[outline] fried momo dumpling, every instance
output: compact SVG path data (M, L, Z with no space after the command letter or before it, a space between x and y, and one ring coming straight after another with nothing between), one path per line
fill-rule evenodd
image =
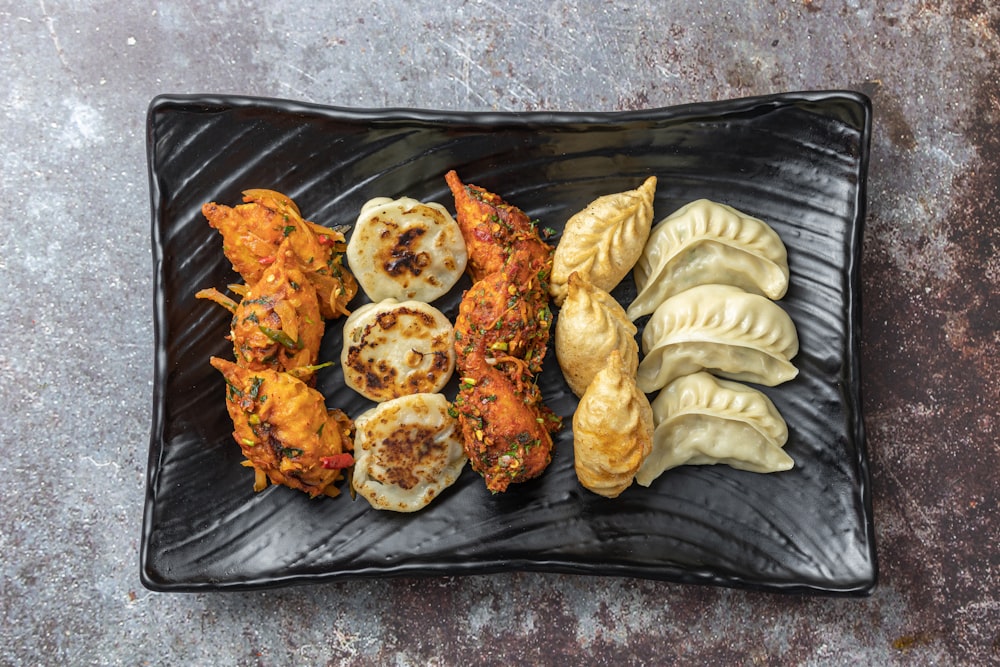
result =
M653 312L665 299L691 287L703 284L728 284L778 300L786 293L789 277L786 248L777 233L766 223L728 206L701 198L686 205L657 224L651 232L643 253L635 265L634 276L639 293L626 312L632 320Z
M598 287L609 292L626 276L642 253L651 230L656 177L649 177L640 187L634 190L599 197L568 220L554 254L549 290L557 304L561 305L565 297L569 277L574 271Z
M639 362L638 345L635 338L636 326L628 319L622 306L604 290L591 284L574 272L569 277L567 295L555 324L555 349L558 362L564 376L574 394L582 396L598 371L603 368L613 350L618 351L628 373L634 376Z
M643 332L642 343L645 356L637 369L637 383L644 392L651 393L666 385L679 376L705 370L730 379L774 386L792 379L799 373L790 360L798 353L798 338L794 323L783 309L768 298L725 285L701 285L682 292L666 300L652 315Z
M448 292L461 276L467 265L467 252L460 226L442 205L433 202L425 203L406 197L395 199L380 197L368 201L362 208L347 247L348 262L365 293L375 302L390 298L431 302Z
M618 351L613 350L606 364L589 385L580 401L573 418L574 461L577 478L585 488L604 497L614 498L632 484L635 474L651 451L654 425L652 409L644 393L637 388L633 376L625 366Z
M382 302L367 304L354 311L345 323L341 361L346 385L371 400L379 402L409 394L440 391L447 383L455 368L455 353L453 345L453 328L449 320L438 310L429 304L418 301L399 302L394 299L387 299Z
M725 464L737 469L763 473L790 470L795 463L783 449L789 434L786 424L771 400L758 390L740 383L718 379L705 371L678 378L658 394L652 405L656 426L653 437L653 449L637 473L636 482L647 487L666 470L683 465L702 465Z
M403 512L412 512L424 507L457 480L467 460L456 417L451 416L450 402L441 394L421 393L397 398L380 404L356 418L355 459L352 487L375 508Z

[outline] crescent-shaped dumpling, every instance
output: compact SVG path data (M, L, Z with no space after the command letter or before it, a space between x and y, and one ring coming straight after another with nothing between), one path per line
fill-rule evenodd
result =
M647 487L666 470L683 465L701 465L724 464L742 470L763 473L790 470L795 463L783 449L788 437L787 425L770 399L758 390L740 383L718 379L705 371L678 378L660 392L652 404L655 424L652 451L636 474L636 482Z
M573 416L574 458L575 471L581 484L590 491L609 498L616 497L632 484L636 472L652 449L653 421L652 409L645 395L635 385L634 377L626 368L618 351L614 350L586 390Z
M461 276L467 265L467 249L458 223L442 205L432 202L425 203L406 197L395 199L381 197L370 200L363 205L347 246L347 259L360 285L373 302L390 298L431 302L448 292Z
M565 297L570 274L576 272L593 284L609 292L628 274L643 251L652 225L654 196L657 179L649 176L638 189L599 197L569 219L554 253L549 289L557 305L561 305Z
M701 284L728 284L775 299L780 299L786 293L789 277L786 248L777 233L766 223L726 205L700 199L686 205L657 224L651 231L644 250L636 263L634 273L638 294L626 311L632 320L653 312L664 300L682 291Z
M629 374L635 375L639 360L638 345L635 338L637 328L627 317L623 308L610 294L586 281L575 272L569 277L567 296L556 320L554 337L556 357L565 379L576 396L582 396L598 371L604 366L613 350L618 350Z
M663 387L679 376L705 370L730 379L774 386L792 379L799 373L790 360L798 353L798 337L794 323L783 309L768 298L725 285L700 285L675 295L659 306L647 323L642 336L642 343L645 356L638 366L637 383L644 392L651 393Z

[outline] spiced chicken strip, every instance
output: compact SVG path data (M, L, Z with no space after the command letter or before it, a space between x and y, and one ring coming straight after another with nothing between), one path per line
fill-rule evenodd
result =
M454 171L445 176L456 198L457 219L469 248L468 270L476 282L463 296L455 328L456 366L460 375L460 387L455 402L466 451L473 469L482 474L490 492L504 492L510 485L540 476L551 460L552 435L561 425L560 419L544 405L534 377L541 370L551 325L546 281L551 270L551 247L542 241L530 219L521 211L479 187L461 183Z
M474 282L500 270L513 255L517 254L524 261L546 271L544 278L547 280L551 271L553 248L543 241L538 234L537 223L533 221L520 209L506 202L499 196L475 185L463 183L453 169L444 176L455 199L456 218L467 246L468 256L467 270Z

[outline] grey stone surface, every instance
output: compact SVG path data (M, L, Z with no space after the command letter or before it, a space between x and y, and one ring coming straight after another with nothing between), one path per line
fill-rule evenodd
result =
M0 0L0 119L0 286L0 664L75 664L790 664L966 665L1000 663L1000 511L998 507L1000 244L997 193L1000 176L1000 8L982 0L667 2L560 1L350 2L112 2L108 0ZM514 573L480 577L352 582L251 593L166 595L147 592L138 580L138 557L152 391L152 274L144 135L145 106L156 93L240 93L361 107L399 106L472 110L621 110L803 89L859 89L873 97L876 113L864 262L863 389L872 463L881 580L869 599L803 598L633 580Z

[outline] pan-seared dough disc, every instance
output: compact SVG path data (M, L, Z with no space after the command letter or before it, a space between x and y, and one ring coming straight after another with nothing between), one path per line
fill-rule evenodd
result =
M352 271L367 295L375 302L390 298L431 302L448 292L464 272L467 261L467 250L458 224L443 206L433 202L425 203L406 197L395 199L380 197L368 201L362 208L347 247L347 259Z
M457 480L467 460L457 419L450 414L450 404L442 394L421 393L398 398L382 403L355 419L356 431L354 446L355 464L352 484L357 493L367 499L374 508L410 513L424 507Z
M378 303L367 304L354 311L345 323L341 360L346 384L370 400L381 402L404 395L425 392L437 392L444 388L454 370L455 354L453 343L453 328L450 322L439 310L424 302L387 299Z

